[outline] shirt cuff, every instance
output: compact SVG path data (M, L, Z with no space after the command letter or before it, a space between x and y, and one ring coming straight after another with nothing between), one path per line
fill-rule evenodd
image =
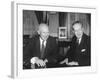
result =
M35 64L37 59L38 59L38 57L35 57L31 58L30 62L33 64Z

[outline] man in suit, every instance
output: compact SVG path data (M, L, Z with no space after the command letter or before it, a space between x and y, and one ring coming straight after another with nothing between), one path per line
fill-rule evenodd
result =
M86 35L83 31L83 27L81 22L79 21L77 21L72 24L73 30L75 35L73 36L69 51L68 50L67 58L61 62L61 64L66 63L67 65L74 66L90 66L91 64L90 59L91 59L90 55L91 57L90 52L90 37Z
M47 25L43 23L39 25L38 33L39 35L35 37L30 41L29 45L25 48L24 52L24 56L23 60L24 58L24 63L29 66L30 64L30 68L34 68L34 64L36 68L37 65L38 68L51 67L52 67L52 65L56 64L57 60L56 61L57 57L56 59L57 55L56 56L57 52L57 48L56 39L55 38L50 36L49 34L49 30L48 25Z

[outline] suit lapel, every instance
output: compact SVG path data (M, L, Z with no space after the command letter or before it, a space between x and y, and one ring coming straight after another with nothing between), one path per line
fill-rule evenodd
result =
M77 44L77 39L75 35L75 39L76 49L77 47L79 51L83 48L84 42L84 33L83 33L80 44Z
M81 41L79 46L80 48L81 49L82 49L84 42L84 33L83 33Z

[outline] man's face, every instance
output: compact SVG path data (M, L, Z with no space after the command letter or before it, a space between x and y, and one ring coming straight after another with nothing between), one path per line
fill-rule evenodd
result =
M78 23L73 25L74 31L75 34L78 39L82 37L83 33L82 25Z
M40 30L40 36L43 40L47 40L49 36L49 31L48 27L42 27Z

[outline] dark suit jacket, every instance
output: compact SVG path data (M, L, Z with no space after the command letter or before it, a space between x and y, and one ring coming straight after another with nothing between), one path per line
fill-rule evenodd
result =
M76 39L77 39L75 35L72 39L72 42L70 46L70 49L67 56L68 56L69 60L69 62L72 61L77 61L79 64L79 66L89 66L90 64L91 55L90 54L90 45L91 41L90 43L90 37L85 34L83 34L81 41L79 45L77 45Z
M29 65L30 67L29 63L30 65L30 60L32 57L36 57L40 58L41 55L40 50L40 41L39 36L36 37L31 39L30 42L26 47L25 49L24 47L23 54L24 52L23 56L24 66L28 67ZM47 59L48 60L48 64L53 64L57 62L56 58L57 56L57 49L56 38L54 38L50 36L49 37L47 40L45 51L45 52L42 59L45 60L43 59Z

